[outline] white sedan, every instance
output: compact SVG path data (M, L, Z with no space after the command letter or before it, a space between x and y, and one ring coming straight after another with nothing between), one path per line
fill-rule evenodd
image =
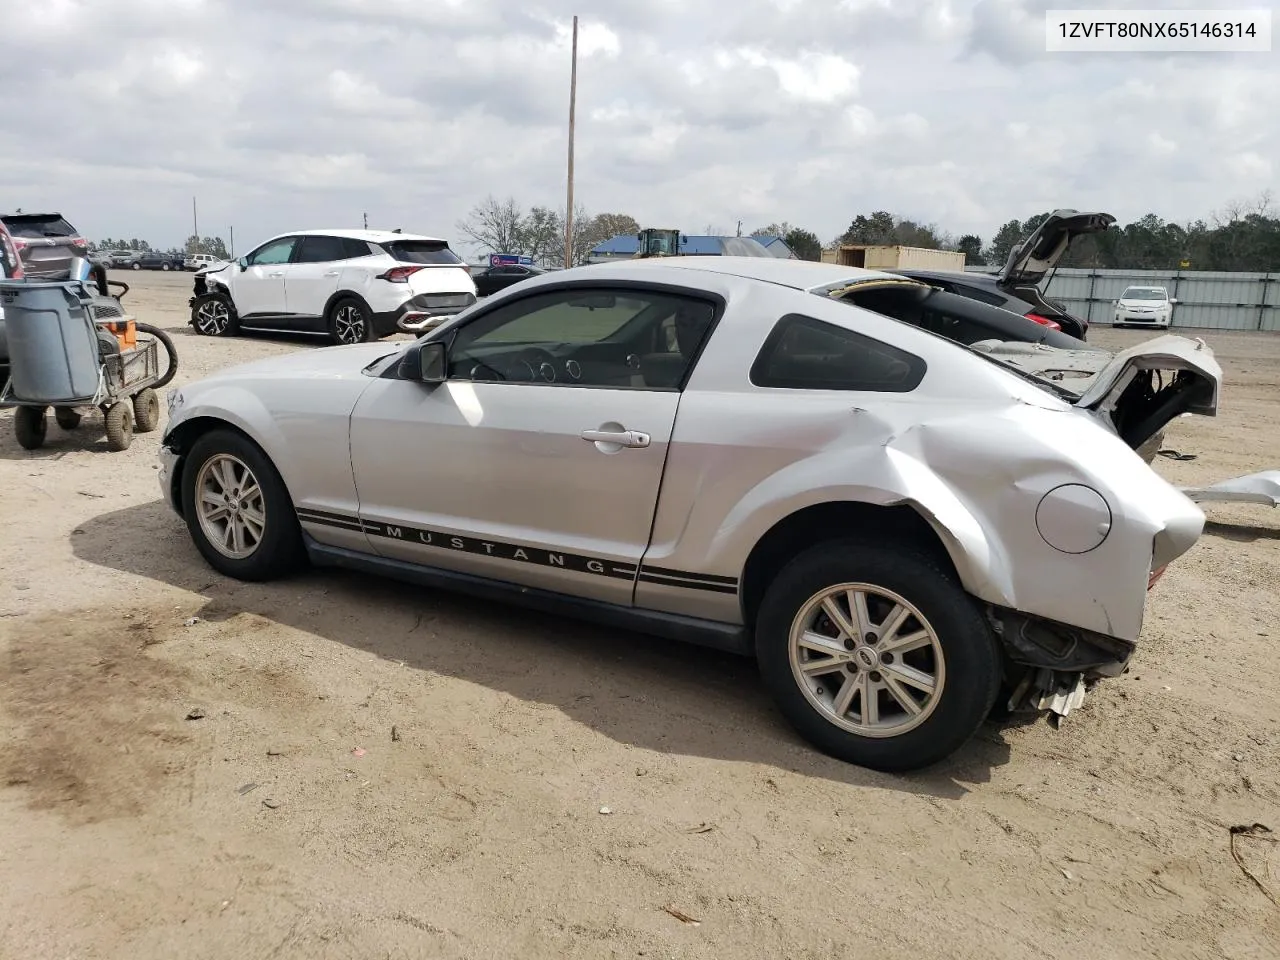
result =
M1162 286L1129 286L1115 305L1113 320L1114 326L1138 325L1159 328L1168 328L1171 323L1172 308L1177 301L1170 298L1166 288Z
M1180 412L1215 414L1221 371L1204 344L1167 335L1109 358L1030 343L965 345L832 297L866 281L903 284L902 278L841 266L777 259L720 257L605 263L529 279L463 311L418 341L309 350L226 370L171 392L160 485L208 564L225 575L252 581L286 576L308 560L542 608L614 628L639 629L755 656L783 715L816 746L848 761L888 770L911 769L944 758L967 740L996 704L1066 714L1093 680L1122 672L1140 637L1147 589L1200 535L1205 517L1189 499L1154 473L1134 451Z

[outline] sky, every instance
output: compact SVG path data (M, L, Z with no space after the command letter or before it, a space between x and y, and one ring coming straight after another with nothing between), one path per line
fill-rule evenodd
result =
M590 212L630 213L644 226L735 231L784 220L831 240L858 214L882 209L950 231L990 237L1002 222L1059 207L1106 209L1125 223L1150 211L1183 223L1276 188L1280 157L1280 54L1046 54L1043 10L1089 6L1070 0L435 0L0 0L0 208L59 210L90 239L139 237L157 246L179 245L192 231L192 196L196 197L201 235L233 236L239 253L282 231L370 225L444 237L468 252L456 224L486 195L560 208L565 202L571 18L580 18L574 197ZM1267 0L1115 3L1094 6L1230 8L1273 5Z

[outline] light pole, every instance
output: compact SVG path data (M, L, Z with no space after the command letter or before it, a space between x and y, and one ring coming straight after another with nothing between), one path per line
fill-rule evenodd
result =
M564 266L569 269L573 264L573 223L574 149L578 30L578 18L573 16L571 74L568 135L567 188L565 227L565 243Z

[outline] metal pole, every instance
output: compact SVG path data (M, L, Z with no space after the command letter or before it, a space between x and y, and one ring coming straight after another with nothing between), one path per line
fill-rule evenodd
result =
M229 236L230 246L229 255L234 259L234 226L229 226Z
M194 195L192 199L193 221L193 231L198 246L200 238L198 227L196 199Z
M569 269L573 264L573 225L574 150L578 31L578 18L575 14L573 18L571 73L568 136L567 183L565 229L565 245L564 266Z
M364 229L368 229L368 223L367 212L362 214L363 220L363 225Z

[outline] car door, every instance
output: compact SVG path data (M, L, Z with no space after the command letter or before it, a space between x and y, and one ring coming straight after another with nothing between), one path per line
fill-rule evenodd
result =
M270 321L271 326L281 325L287 312L285 273L299 238L291 236L270 240L248 255L244 269L238 268L232 279L235 307L241 320Z
M346 241L340 237L317 235L302 236L292 261L286 268L286 282L285 297L290 324L311 329L322 329L325 310L329 300L338 288L341 275L341 262L347 258Z
M394 378L380 379L363 394L351 418L351 452L361 517L375 550L386 557L616 604L631 605L636 569L647 545L682 386L717 310L714 303L688 295L646 289L588 290L568 284L499 304L438 335L449 342L448 380L435 386ZM653 354L662 322L682 309L690 332L682 352Z

